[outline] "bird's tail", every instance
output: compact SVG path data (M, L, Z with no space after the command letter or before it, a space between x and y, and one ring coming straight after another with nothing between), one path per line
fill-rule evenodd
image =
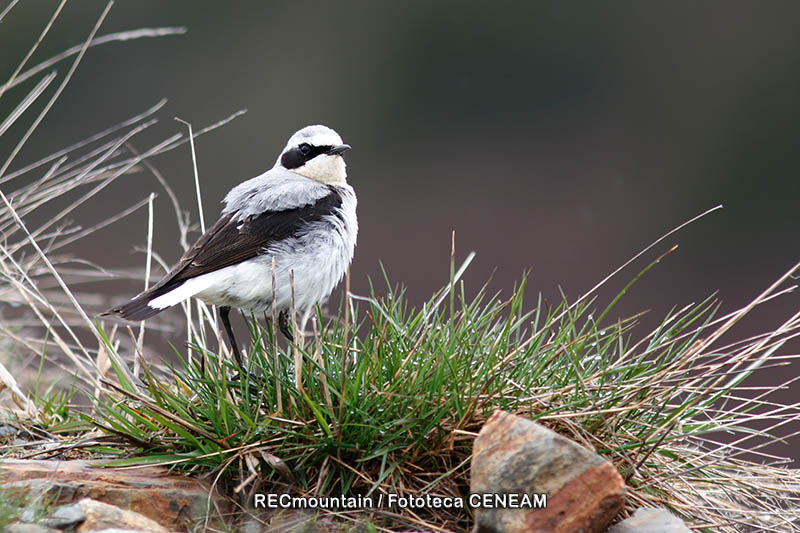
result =
M149 290L140 294L125 304L117 306L104 312L99 316L116 316L123 319L133 321L140 321L152 317L167 308L159 308L148 305L151 301L159 296L155 290Z
M144 320L153 316L164 310L185 300L208 288L214 281L210 276L200 276L195 278L177 282L167 279L154 286L138 295L127 303L113 308L101 314L100 316L117 316L126 320L137 321Z

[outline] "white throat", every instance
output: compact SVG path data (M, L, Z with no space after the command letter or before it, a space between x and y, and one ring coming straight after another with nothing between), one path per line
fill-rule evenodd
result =
M292 169L293 172L322 183L331 184L342 184L346 183L346 165L344 159L339 155L333 155L321 154L308 161L307 163L297 168Z

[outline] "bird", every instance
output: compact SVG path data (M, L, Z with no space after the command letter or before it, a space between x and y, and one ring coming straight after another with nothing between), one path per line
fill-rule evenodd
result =
M309 125L292 135L271 169L236 186L227 193L219 220L199 237L169 272L155 284L126 303L112 308L101 314L131 321L145 320L191 297L216 306L240 371L245 369L229 318L232 307L248 313L262 313L276 309L279 329L289 341L294 341L288 318L293 296L296 311L305 312L328 297L344 276L353 259L358 230L356 193L348 183L343 153L351 148L333 129L322 125Z

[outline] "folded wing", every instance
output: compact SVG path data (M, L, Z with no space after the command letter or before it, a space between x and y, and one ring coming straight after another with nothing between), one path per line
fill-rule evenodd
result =
M127 303L109 310L103 315L115 315L128 320L143 320L156 314L165 308L204 290L202 284L184 285L189 281L203 275L253 258L261 254L273 243L296 236L310 224L334 213L342 204L342 197L333 187L326 187L327 194L298 207L279 210L270 210L242 217L242 210L231 211L229 203L221 218L187 251L176 266L154 286L140 294ZM174 292L176 299L162 298L159 302L170 301L169 305L151 305L153 300ZM181 291L182 286L189 290Z

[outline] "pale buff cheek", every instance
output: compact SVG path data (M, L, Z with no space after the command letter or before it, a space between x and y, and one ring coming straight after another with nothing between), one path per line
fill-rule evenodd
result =
M342 156L322 155L316 157L304 165L292 170L296 173L311 179L324 183L346 183L346 165Z

